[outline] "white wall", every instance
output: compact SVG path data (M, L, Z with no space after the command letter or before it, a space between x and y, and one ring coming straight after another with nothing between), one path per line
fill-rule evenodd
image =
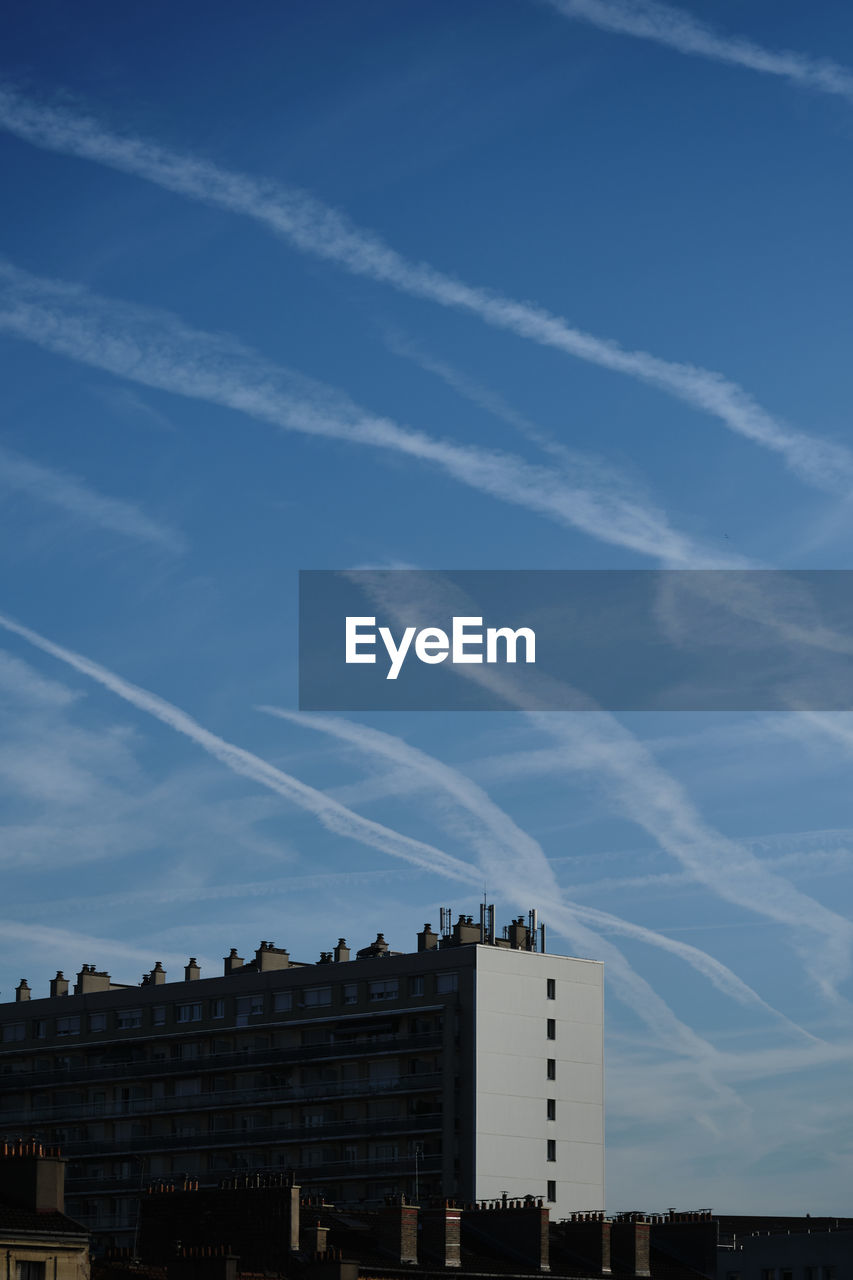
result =
M548 1179L557 1181L557 1202L549 1204L554 1221L575 1211L604 1209L603 1062L603 965L599 962L478 945L475 990L476 1046L476 1199L497 1198L504 1192L512 1199L529 1194L546 1197ZM546 1098L556 1099L556 1121L547 1120ZM556 1163L547 1161L547 1139L556 1140ZM556 1058L556 1080L547 1080L547 1059ZM549 1017L556 1021L556 1038L549 1041L545 1031ZM556 999L547 999L547 978L556 980Z

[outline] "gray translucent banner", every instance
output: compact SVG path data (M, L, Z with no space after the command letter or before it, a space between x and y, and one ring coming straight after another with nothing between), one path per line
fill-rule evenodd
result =
M576 571L347 570L301 572L299 703L301 710L342 711L397 710L523 710L705 711L847 710L853 708L853 571L698 570Z

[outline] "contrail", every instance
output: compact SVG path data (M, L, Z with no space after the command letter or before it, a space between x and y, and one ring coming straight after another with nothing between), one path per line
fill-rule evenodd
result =
M467 884L480 886L480 874L473 866L423 842L411 838L361 816L257 756L208 731L185 712L160 697L129 682L94 661L58 645L29 628L0 613L0 627L74 669L132 705L191 740L233 772L271 790L314 815L329 830L427 870ZM693 1057L714 1092L727 1092L712 1079L711 1068L717 1051L681 1021L613 945L576 921L572 930L576 942L605 959L611 979L624 1000L639 1013L656 1035L666 1038L674 1050ZM508 887L508 897L519 888L515 882Z
M35 501L45 503L64 511L84 523L139 541L148 542L174 553L186 551L185 539L178 532L149 518L132 503L108 497L95 491L77 477L44 466L0 446L0 490L23 492Z
M801 941L797 949L812 979L827 999L838 1001L837 986L849 976L853 924L763 865L748 849L710 827L696 810L680 783L663 769L643 745L612 717L551 717L533 712L529 718L561 745L566 769L599 778L611 803L642 828L700 882L724 899L747 911L763 915L790 929ZM802 934L805 929L820 936L823 944L819 951Z
M329 830L395 857L401 857L427 871L439 872L456 880L478 884L480 879L471 867L438 849L365 818L251 753L215 735L173 704L127 681L100 665L49 640L5 615L0 614L0 627L71 667L132 705L191 740L234 772L272 790L313 815Z
M383 868L364 871L342 871L338 870L307 875L292 875L277 880L268 878L260 881L240 881L233 883L206 885L190 884L178 886L169 882L155 888L135 888L119 893L90 894L77 898L65 896L54 900L38 897L37 906L42 910L110 910L114 908L171 904L178 902L227 901L243 898L262 897L268 899L278 893L285 895L305 890L330 890L336 887L353 886L398 876L403 877L410 875L406 869L392 870Z
M789 1029L810 1040L816 1039L768 1003L730 969L702 950L598 909L560 901L564 897L543 849L472 779L398 737L339 717L295 712L273 706L262 706L257 709L299 726L324 733L389 761L414 769L455 800L465 812L475 817L488 833L485 839L477 839L483 871L493 876L496 858L503 858L503 876L511 872L529 892L534 892L545 905L539 913L568 933L576 920L647 943L676 955L708 979L716 988L742 1005L759 1008L785 1023Z
M612 491L629 488L625 477L601 458L570 449L565 445L556 441L529 419L506 402L501 395L464 374L448 363L432 356L419 345L392 332L386 336L385 344L393 354L411 361L423 370L437 377L460 396L510 426L542 451L563 464L570 475L587 475L590 482L599 486L605 485Z
M151 952L127 945L115 940L44 925L31 921L0 919L0 934L6 939L13 939L28 944L36 944L40 950L47 949L54 951L60 950L66 953L73 948L81 952L137 961L143 964L151 964ZM183 962L177 954L160 951L160 958L177 966Z
M558 470L530 463L515 455L438 438L366 412L338 392L265 360L235 340L191 329L169 313L107 300L78 287L30 275L0 260L0 330L72 359L150 387L225 406L284 429L402 454L438 468L461 484L602 540L672 566L720 566L724 558L670 527L665 514L584 474L572 483L564 467ZM728 564L746 563L730 556Z
M687 55L697 56L783 78L799 86L853 101L853 72L830 59L819 59L794 51L769 49L745 37L724 34L679 8L651 0L634 0L629 5L622 0L541 0L568 18L581 21L611 32L628 35L667 46Z
M334 263L353 274L387 284L408 295L477 316L487 324L653 386L719 419L731 430L780 455L791 470L808 483L828 492L848 494L853 486L853 454L845 447L791 428L766 411L738 384L702 367L666 360L641 350L628 350L614 340L587 333L535 304L515 300L490 289L470 285L423 262L410 261L373 233L360 229L339 212L304 191L221 168L212 162L175 152L145 139L108 132L94 118L39 103L8 87L0 91L0 127L40 148L90 160L148 181L173 192L253 219L304 252Z
M695 878L724 900L785 925L800 942L797 949L812 980L827 1000L840 1001L837 986L850 975L853 923L794 887L789 881L767 869L750 851L706 824L679 782L658 764L651 752L612 715L594 711L568 715L526 710L527 719L558 745L567 772L585 773L597 781L611 804L645 831ZM428 625L438 613L464 615L472 613L469 597L436 574L428 585L424 575L418 575L416 590L404 574L394 578L359 574L359 581L378 604L409 624ZM504 700L508 708L525 708L514 679L487 666L460 666L458 675L487 687ZM540 677L541 705L552 706L564 689ZM823 945L817 952L812 939L802 937L806 929L820 937Z

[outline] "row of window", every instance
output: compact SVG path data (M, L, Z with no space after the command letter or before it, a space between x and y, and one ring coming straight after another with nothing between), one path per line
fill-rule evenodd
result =
M285 990L272 993L272 1012L288 1012L295 1008L316 1008L333 1004L333 985L305 987L297 991ZM173 1007L175 1023L186 1024L203 1021L205 1015L211 1019L225 1018L226 1004L224 997L207 1000L177 1003ZM237 997L235 1001L235 1021L237 1026L249 1026L250 1020L266 1013L266 997L264 992L252 995ZM402 982L397 978L372 980L367 983L367 1001L374 1003L400 999ZM114 1024L115 1030L132 1030L143 1027L144 1011L142 1007L117 1010ZM78 1035L83 1029L83 1015L77 1014L56 1018L54 1031L57 1036ZM455 992L458 988L458 972L442 972L435 976L435 992L440 995ZM2 1029L2 1043L25 1041L27 1033L26 1022L5 1023ZM356 1005L359 1001L361 984L355 982L341 984L338 995L344 1005ZM109 1015L105 1012L89 1013L86 1029L91 1033L107 1031ZM425 975L416 975L408 978L406 992L411 999L425 995ZM151 1006L151 1026L166 1025L168 1005ZM37 1039L48 1038L49 1020L40 1019L32 1021L31 1036Z
M321 987L305 987L297 991L273 991L273 1012L280 1014L296 1009L315 1009L333 1003L333 989L330 985ZM225 1000L220 997L207 1001L187 1001L173 1006L175 1024L200 1023L205 1017L205 1003L207 1018L225 1018ZM266 1010L266 996L261 992L253 996L238 996L234 1002L234 1018L238 1027L248 1027L251 1019L263 1016ZM378 1005L380 1001L399 1000L401 993L399 978L381 978L368 983L368 1000ZM121 1032L142 1027L145 1011L138 1009L118 1009L113 1027ZM79 1036L83 1027L83 1014L70 1014L56 1020L56 1036ZM441 997L459 989L459 973L440 973L435 976L435 993ZM6 1023L3 1028L3 1044L11 1044L27 1038L27 1023ZM360 996L360 982L345 982L339 989L339 997L344 1005L356 1005ZM104 1033L109 1027L109 1013L88 1014L87 1031ZM407 995L414 997L425 995L424 974L417 974L407 982ZM167 1022L168 1005L151 1005L151 1025L162 1028ZM48 1019L37 1019L32 1022L31 1034L34 1039L45 1039L49 1034L50 1025Z

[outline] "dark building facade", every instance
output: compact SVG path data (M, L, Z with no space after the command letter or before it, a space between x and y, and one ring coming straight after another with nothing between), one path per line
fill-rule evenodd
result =
M138 1232L138 1196L151 1181L193 1179L205 1187L247 1172L294 1175L304 1189L341 1204L379 1204L387 1195L454 1196L475 1201L502 1194L541 1196L556 1215L603 1208L602 965L544 953L532 919L517 918L497 937L486 909L479 924L470 917L444 921L440 934L425 926L412 953L393 952L381 936L353 956L342 939L315 964L300 963L266 940L248 963L232 949L219 976L205 978L191 958L180 981L171 981L158 962L136 987L123 985L88 963L72 985L58 973L46 998L35 998L22 980L14 1003L0 1005L0 1134L25 1132L60 1146L68 1160L68 1210L103 1240L133 1248Z

